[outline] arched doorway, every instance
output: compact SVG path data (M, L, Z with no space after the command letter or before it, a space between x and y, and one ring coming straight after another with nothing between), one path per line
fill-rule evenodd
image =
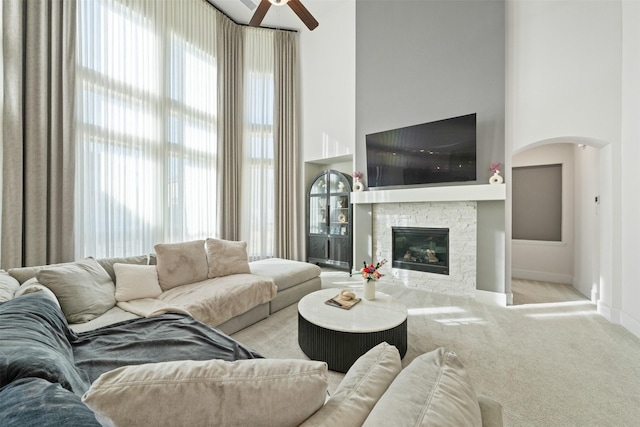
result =
M511 195L511 289L514 304L567 301L586 298L596 302L599 286L600 232L599 213L601 189L599 184L600 158L600 148L606 145L600 141L576 137L568 137L539 141L522 148L513 154L511 161L512 190ZM561 213L558 219L561 232L559 238L536 237L534 224L533 234L522 233L518 228L523 209L522 203L530 203L525 208L528 215L545 215L554 208ZM547 199L537 198L535 194L521 194L525 192L537 193L544 195L557 191L560 196ZM546 182L545 174L549 174L551 169L556 175L560 169L560 178ZM541 181L531 180L539 171ZM519 179L520 171L528 180ZM549 203L559 203L561 206L550 206Z

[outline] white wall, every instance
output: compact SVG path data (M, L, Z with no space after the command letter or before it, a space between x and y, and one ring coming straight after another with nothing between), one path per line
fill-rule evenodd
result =
M572 136L585 137L617 144L620 137L620 110L621 94L620 85L621 63L621 10L620 1L599 0L549 1L509 0L508 5L508 65L510 76L507 91L510 105L511 135L514 152L530 144L547 139Z
M313 31L301 30L300 35L301 52L302 138L305 162L354 154L355 143L355 41L356 37L355 12L355 0L328 1L324 0L304 0L305 4L321 24Z
M638 1L615 0L607 1L532 1L508 0L507 76L507 154L546 140L576 138L601 148L598 169L600 203L598 207L599 241L582 234L581 248L598 246L599 250L598 311L613 322L620 323L640 337L640 269L636 254L640 230L639 166L640 114L640 6ZM578 286L584 294L595 274L589 267L592 257L584 254L576 260L575 269L580 275ZM591 219L583 219L583 227L588 227Z
M516 278L539 280L567 284L573 284L574 267L574 144L550 144L526 150L514 156L512 160L512 167L518 167L551 164L562 164L562 242L552 242L517 240L512 240L512 276Z
M622 116L621 189L620 209L622 213L622 236L621 246L622 268L619 306L614 305L613 310L620 309L620 323L640 337L640 263L638 259L638 242L640 238L640 175L639 171L640 159L640 14L640 1L625 1L622 8L623 24Z
M575 172L574 177L574 264L573 268L574 272L573 286L581 293L593 301L597 302L600 278L600 226L599 222L600 212L600 149L587 146L580 148L576 145L574 149Z

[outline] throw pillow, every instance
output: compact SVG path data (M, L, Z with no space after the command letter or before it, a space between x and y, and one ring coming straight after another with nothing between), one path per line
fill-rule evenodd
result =
M16 279L22 284L31 278L35 278L37 274L40 270L44 268L55 267L70 264L68 263L60 263L56 264L52 264L36 266L24 267L10 268L7 273Z
M16 279L5 272L4 270L0 270L0 302L8 301L14 298L14 295L20 286L20 283Z
M358 359L350 368L334 393L324 406L303 423L301 427L324 426L342 426L348 419L349 425L361 426L376 403L402 369L400 356L396 347L383 342L370 350Z
M156 266L114 263L113 266L116 277L116 283L115 297L117 301L129 301L134 299L149 298L154 298L160 295L162 291L158 282L158 276Z
M206 241L206 249L208 265L208 278L212 278L226 276L233 274L251 273L248 261L247 250L246 252L247 243L243 241L232 241L208 238Z
M476 394L465 369L455 353L440 348L416 358L400 373L374 407L363 426L453 426L482 426L482 418Z
M35 277L30 279L23 283L15 293L14 298L27 294L36 292L40 292L46 295L54 301L60 309L60 305L55 294L51 290L39 283Z
M109 274L111 278L114 283L116 282L116 276L114 268L114 264L118 263L125 264L148 265L148 259L147 255L138 255L140 256L121 257L105 258L97 259L97 261L105 270Z
M115 286L107 272L92 258L86 258L82 260L54 267L46 267L39 270L36 276L39 283L45 286L55 294L69 323L83 323L96 318L115 306Z
M231 362L219 360L166 362L127 366L104 373L93 383L82 399L97 415L98 419L110 419L114 425L176 425L297 426L324 404L327 387L327 365L323 362L277 359L256 359Z
M208 269L207 258L204 240L196 240L191 242L164 244L156 244L154 247L157 259L157 268L159 283L162 290L165 291L178 286L198 282L207 279Z

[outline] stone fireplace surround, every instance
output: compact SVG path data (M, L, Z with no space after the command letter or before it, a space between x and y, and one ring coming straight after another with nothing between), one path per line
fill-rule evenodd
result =
M392 259L392 226L443 228L449 228L449 275L431 273L387 267L387 271L392 270L385 279L395 284L421 288L434 292L464 296L474 297L476 288L477 217L475 200L462 202L426 202L377 204L373 206L373 251L376 260Z
M443 187L412 188L388 190L377 190L352 193L352 203L362 208L370 206L370 222L359 223L356 219L354 234L362 233L371 234L369 251L374 255L374 261L392 258L392 226L428 227L449 228L449 276L445 275L393 268L388 264L382 269L387 275L384 279L394 284L424 289L429 291L474 298L476 293L478 235L477 230L478 220L477 201L502 200L506 199L506 186L502 185L467 185ZM359 268L361 261L356 258L355 266Z

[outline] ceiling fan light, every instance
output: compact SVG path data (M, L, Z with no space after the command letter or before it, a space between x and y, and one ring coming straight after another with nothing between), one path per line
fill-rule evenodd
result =
M273 5L278 6L282 6L288 3L290 1L288 0L269 0L269 2Z

